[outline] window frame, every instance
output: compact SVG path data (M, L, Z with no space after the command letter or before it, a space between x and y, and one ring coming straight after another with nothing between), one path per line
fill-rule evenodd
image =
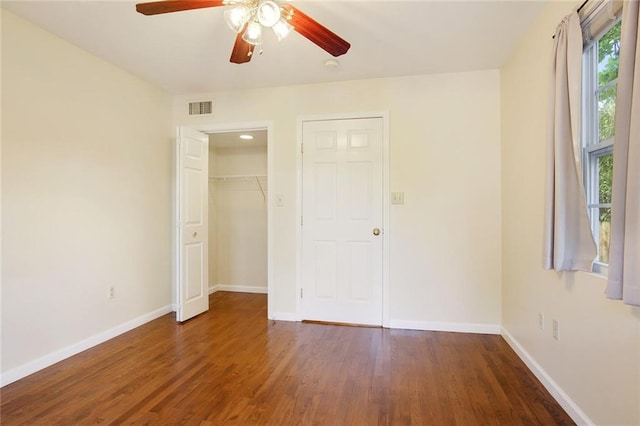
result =
M583 49L582 63L582 103L581 126L582 168L584 188L588 214L592 233L598 249L598 257L593 261L592 272L606 276L608 271L608 263L600 261L600 208L611 208L611 203L600 203L599 192L599 159L604 156L613 153L615 135L603 141L600 141L600 120L598 107L599 95L603 91L617 86L618 77L602 86L598 85L598 43L622 18L618 15L595 37L588 40Z

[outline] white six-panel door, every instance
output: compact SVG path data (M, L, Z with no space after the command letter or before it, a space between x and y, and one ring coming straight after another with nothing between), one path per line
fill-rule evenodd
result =
M177 218L178 222L177 243L177 255L178 307L176 317L178 321L184 321L208 310L208 173L208 136L193 129L179 126L177 142L177 178L176 187L178 191L178 205Z
M383 203L383 118L318 121L306 121L302 123L303 146L302 207L302 274L301 311L302 319L376 325L382 325Z

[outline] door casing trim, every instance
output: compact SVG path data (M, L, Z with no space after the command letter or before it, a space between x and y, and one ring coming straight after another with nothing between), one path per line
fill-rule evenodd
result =
M177 126L180 127L189 127L203 133L217 133L258 130L267 130L267 136L267 236L267 315L269 319L273 317L274 272L273 255L273 230L274 222L273 218L274 208L273 202L274 162L274 154L275 150L274 143L274 126L273 121L258 121L254 122L220 123L209 123ZM178 286L176 258L177 240L176 232L177 218L174 217L173 260L174 271L173 276L174 306L176 306ZM178 200L174 199L174 215L175 213ZM175 175L173 184L175 187ZM176 193L174 188L174 198Z
M383 119L383 156L382 160L383 176L383 245L382 286L382 325L385 329L390 327L390 319L389 296L390 291L389 284L390 249L389 244L391 232L389 216L390 210L390 167L389 158L390 146L389 111L373 111L375 112L344 113L317 115L306 115L297 117L296 171L296 194L297 198L296 207L296 300L296 321L302 321L301 302L302 276L302 226L301 222L302 214L302 152L303 134L302 130L304 122L377 118Z

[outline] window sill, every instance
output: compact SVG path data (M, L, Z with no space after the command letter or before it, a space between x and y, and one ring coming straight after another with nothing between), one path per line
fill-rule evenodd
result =
M603 263L599 262L594 262L592 266L592 272L589 273L590 275L606 280L608 279L608 264Z

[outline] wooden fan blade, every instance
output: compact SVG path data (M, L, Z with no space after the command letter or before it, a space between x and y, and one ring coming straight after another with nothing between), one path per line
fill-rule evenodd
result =
M242 32L238 33L236 39L231 55L230 62L238 64L246 63L252 60L253 53L255 46L246 42L242 37L244 30Z
M345 54L350 49L350 43L348 42L293 6L288 4L281 7L285 10L284 16L293 27L299 33L335 57Z
M173 12L204 8L222 6L226 4L223 0L166 0L162 1L158 1L136 4L136 11L145 15L153 15Z

